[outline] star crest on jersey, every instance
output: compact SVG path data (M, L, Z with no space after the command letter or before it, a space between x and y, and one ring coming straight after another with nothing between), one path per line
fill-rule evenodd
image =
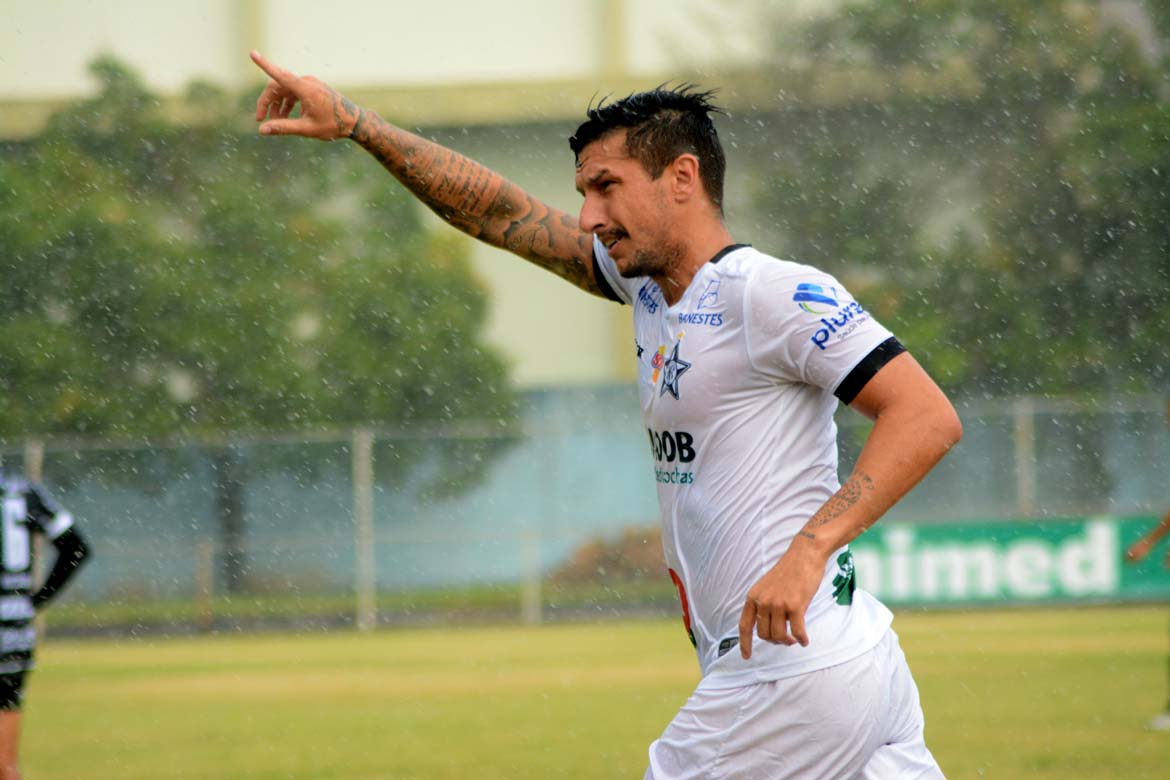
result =
M664 361L662 386L660 390L660 397L669 392L676 400L680 399L679 386L679 378L690 368L692 364L683 360L679 356L680 343L676 342L669 358Z

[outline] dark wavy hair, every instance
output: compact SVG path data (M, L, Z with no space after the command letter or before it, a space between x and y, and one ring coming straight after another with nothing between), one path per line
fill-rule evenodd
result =
M700 178L707 194L722 214L724 177L727 163L711 115L726 113L712 101L717 90L701 90L693 84L684 83L672 88L664 84L650 90L632 94L615 102L608 102L603 98L586 110L587 118L569 139L569 144L578 162L583 148L616 130L627 129L626 152L641 163L652 179L659 178L666 166L685 153L694 154L699 161Z

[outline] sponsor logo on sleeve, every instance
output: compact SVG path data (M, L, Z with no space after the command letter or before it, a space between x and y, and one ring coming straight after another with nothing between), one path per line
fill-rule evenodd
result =
M861 324L869 319L869 315L856 300L840 300L840 295L835 287L806 283L801 283L792 297L802 310L810 314L819 315L820 326L809 339L823 352L832 339L841 340L850 334Z
M810 283L800 283L792 299L806 312L813 314L825 314L839 307L836 287L827 287Z

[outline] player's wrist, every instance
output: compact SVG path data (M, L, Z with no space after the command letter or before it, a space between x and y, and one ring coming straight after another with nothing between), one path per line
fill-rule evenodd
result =
M794 549L803 555L816 558L820 563L825 563L831 555L840 545L835 543L823 529L813 529L806 526L796 536L790 546L790 550Z
M357 136L359 129L364 125L366 117L366 113L363 108L355 105L346 99L346 103L353 109L354 119L353 123L349 127L345 135L345 137L351 140L359 140Z

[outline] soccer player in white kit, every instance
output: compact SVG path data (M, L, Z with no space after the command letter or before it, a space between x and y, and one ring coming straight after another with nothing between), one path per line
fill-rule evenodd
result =
M592 108L569 144L576 156L576 184L585 199L577 219L537 200L480 164L390 124L311 77L298 77L253 52L253 59L272 79L256 103L261 134L354 139L432 210L458 229L559 274L589 292L627 304L633 309L639 393L658 486L665 555L703 675L698 687L650 750L646 777L655 780L931 780L944 776L925 745L919 696L884 605L856 586L848 545L919 481L961 436L961 425L949 401L905 349L831 275L736 244L722 220L724 157L711 118L710 92L660 88ZM839 485L834 410L842 401L875 421L852 474Z

